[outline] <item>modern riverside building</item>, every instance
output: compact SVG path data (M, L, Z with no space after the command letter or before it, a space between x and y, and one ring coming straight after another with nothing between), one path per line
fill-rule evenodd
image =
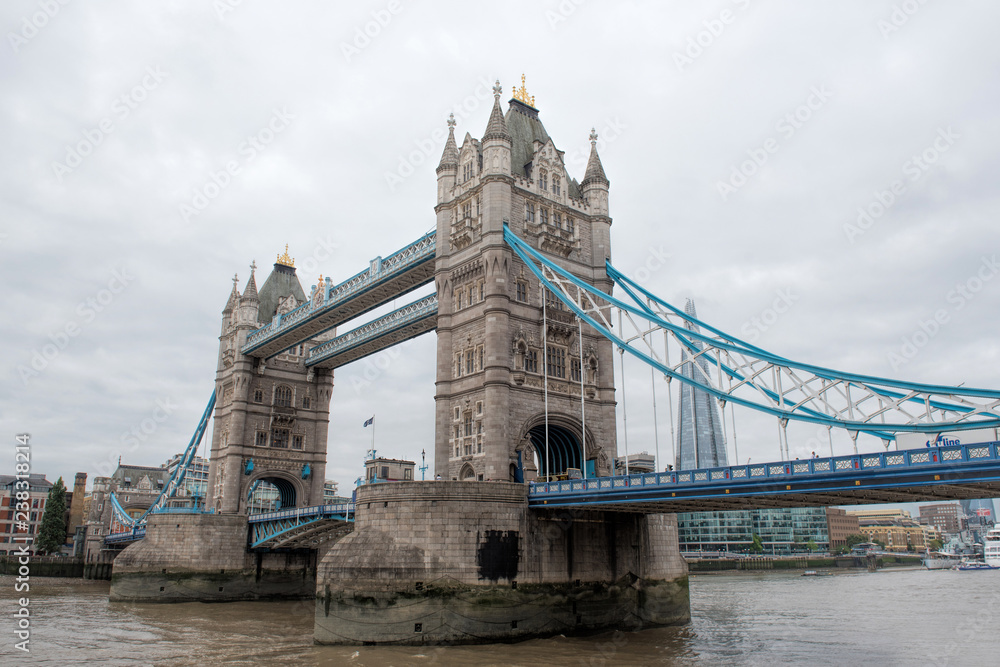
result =
M30 474L27 479L29 496L27 500L30 506L28 511L27 530L20 528L16 519L17 505L16 493L21 490L14 488L18 479L15 475L0 475L0 554L12 553L22 542L14 539L28 535L37 538L48 494L53 484L46 479L44 474Z
M833 550L843 546L847 546L846 538L850 535L860 534L858 517L849 513L844 509L833 507L826 507L829 542L830 549Z
M960 531L961 527L959 518L961 510L960 506L956 503L942 503L930 505L923 505L919 506L919 513L918 520L920 524L934 525L942 534L955 535Z

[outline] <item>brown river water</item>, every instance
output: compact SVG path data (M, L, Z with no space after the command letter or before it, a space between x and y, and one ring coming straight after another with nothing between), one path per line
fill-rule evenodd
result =
M38 664L43 665L344 665L349 667L431 665L487 667L493 665L543 666L680 665L952 665L991 666L1000 664L1000 570L977 572L906 570L837 573L827 577L804 577L797 573L700 574L691 576L692 623L683 627L607 633L589 637L557 637L512 644L446 647L321 647L312 644L313 604L300 602L276 602L153 604L108 603L108 583L66 579L31 578L30 587L30 655L15 649L15 597L13 577L0 576L0 665Z

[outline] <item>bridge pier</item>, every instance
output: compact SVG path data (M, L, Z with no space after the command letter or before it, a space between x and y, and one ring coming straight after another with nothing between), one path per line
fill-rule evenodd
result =
M145 538L127 547L114 560L111 579L110 601L168 602L197 601L205 602L268 599L310 599L316 594L316 551L302 550L271 553L248 552L247 547L248 524L246 515L192 514L151 514L148 519Z
M324 644L399 644L474 643L517 640L556 634L587 633L616 628L638 628L687 623L690 618L686 565L678 550L676 520L673 515L645 515L621 512L529 510L525 484L439 481L384 483L365 486L358 491L354 531L336 543L319 563L314 640Z

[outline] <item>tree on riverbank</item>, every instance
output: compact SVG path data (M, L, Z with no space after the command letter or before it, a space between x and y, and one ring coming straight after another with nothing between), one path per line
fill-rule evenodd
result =
M750 553L761 554L764 552L762 541L759 535L753 533L752 538L752 544L750 548Z
M44 510L38 537L35 543L35 549L37 553L44 554L58 553L66 540L65 514L66 510L66 490L61 476L49 491Z

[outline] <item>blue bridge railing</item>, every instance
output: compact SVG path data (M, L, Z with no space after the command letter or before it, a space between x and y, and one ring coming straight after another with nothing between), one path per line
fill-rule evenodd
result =
M803 480L864 472L917 470L934 466L970 463L995 463L1000 460L1000 441L974 444L930 447L919 449L765 463L657 473L646 473L596 478L535 483L529 484L529 500L548 498L567 494L613 492L637 487L646 488L660 487L666 489L680 487L714 485L731 488L742 483L758 482L771 478L784 481L791 479Z

